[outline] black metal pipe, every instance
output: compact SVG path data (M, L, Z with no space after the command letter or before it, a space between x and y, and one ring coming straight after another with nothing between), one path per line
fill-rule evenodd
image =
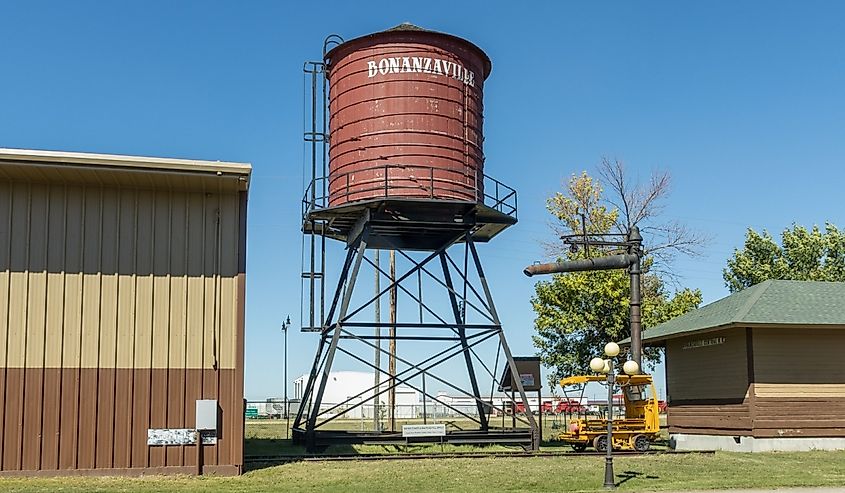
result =
M540 274L549 274L569 272L601 270L622 269L627 268L639 261L638 255L632 254L620 254L603 257L567 261L552 263L530 265L523 270L524 274L529 277Z

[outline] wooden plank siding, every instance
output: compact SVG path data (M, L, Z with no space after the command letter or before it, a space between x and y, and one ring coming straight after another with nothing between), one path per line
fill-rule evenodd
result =
M800 328L757 327L753 328L736 328L666 341L668 424L670 433L746 436L762 438L793 437L845 437L845 369L838 354L845 345L845 330L830 328ZM699 339L725 338L721 344L683 349Z
M845 344L845 331L840 329L808 328L754 328L755 415L754 428L754 437L845 437L845 366L841 361L841 351Z
M701 433L723 435L747 434L751 432L751 407L749 401L749 382L748 367L746 363L747 341L745 330L738 328L717 333L668 340L666 345L667 413L667 423L670 433ZM711 339L717 337L724 338L723 343L697 347L695 343L701 339Z
M223 474L240 474L243 463L243 366L246 191L219 188L215 190L153 189L96 184L17 181L0 177L0 474L78 470L115 473L143 468L158 472L194 472L196 447L147 447L148 428L193 428L196 398L217 399L222 411L218 444L203 446L205 470Z

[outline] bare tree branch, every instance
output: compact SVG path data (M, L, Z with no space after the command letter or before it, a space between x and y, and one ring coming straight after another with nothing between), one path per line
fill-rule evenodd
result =
M644 252L654 259L653 272L662 274L675 284L679 278L671 267L678 256L699 256L711 239L708 235L692 229L678 220L667 220L661 217L666 208L666 201L671 191L671 174L666 171L653 171L647 183L642 183L635 175L632 179L623 162L617 159L602 158L597 170L602 183L608 187L602 198L605 204L620 212L612 228L623 235L633 226L638 226L644 237ZM565 247L559 243L550 242L543 245L549 255L559 256L565 253ZM565 234L580 233L572 227L559 223L552 226L557 236ZM589 221L590 211L585 211Z

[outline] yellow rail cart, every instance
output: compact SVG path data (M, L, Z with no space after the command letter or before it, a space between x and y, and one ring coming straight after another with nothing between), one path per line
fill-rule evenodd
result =
M612 427L613 449L647 451L651 443L658 438L660 429L658 401L651 375L616 375L616 385L621 388L624 402L624 417L614 418ZM588 446L592 446L598 451L606 451L607 443L607 419L600 417L592 417L587 414L587 410L583 407L584 411L571 418L558 439L568 444L576 451L584 451ZM606 375L581 375L562 379L560 383L565 395L568 388L581 391L581 397L588 382L606 382Z

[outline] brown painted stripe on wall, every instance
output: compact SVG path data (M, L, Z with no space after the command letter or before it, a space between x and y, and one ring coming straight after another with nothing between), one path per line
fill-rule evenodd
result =
M0 367L0 470L5 469L5 432L6 416L8 411L6 404L7 373L5 368Z
M133 402L132 401L133 392L132 381L133 372L129 371L117 371L115 377L116 387L114 411L114 468L124 468L131 467L131 459L133 450L131 446Z
M97 407L96 414L97 418L95 447L96 451L95 462L95 467L99 468L106 467L114 467L113 459L114 447L115 390L116 372L111 369L102 368L97 371L98 387Z
M4 450L17 453L4 453L2 470L79 469L180 466L195 465L195 446L147 446L147 429L152 428L190 428L194 426L194 400L180 402L182 387L169 387L166 395L147 397L136 395L135 402L145 404L133 417L133 426L130 433L114 433L113 437L98 433L120 422L118 415L123 407L117 404L120 397L117 393L107 402L100 402L96 414L81 420L84 407L80 408L79 441L74 440L77 430L73 427L66 427L56 435L54 444L59 444L59 462L35 461L34 455L41 445L37 430L25 428L23 433L8 433L4 435ZM206 382L207 388L206 398L218 399L222 419L217 446L204 446L204 465L242 465L242 456L233 453L242 441L242 399L237 397L238 376L236 370L187 370L190 381ZM77 378L84 382L118 382L135 382L134 388L139 393L150 392L149 381L167 380L169 370L87 369L45 369L42 374L45 386L53 388L74 385ZM38 372L32 368L0 369L0 375L14 387ZM23 416L38 415L56 403L45 401L27 401L23 407ZM80 402L96 402L101 394L94 386L81 385L79 396ZM133 454L131 463L126 460L126 451L131 449ZM88 437L97 435L95 444L87 444Z
M78 424L79 406L79 373L73 369L60 371L61 376L61 396L60 404L61 408L60 419L59 452L59 469L75 469L77 465Z
M27 368L24 372L25 399L23 403L23 418L21 451L22 457L22 468L29 470L40 468L41 439L43 403L42 399L43 379L43 369Z
M5 373L5 418L2 438L3 446L2 469L21 469L20 459L21 437L22 403L23 371L11 371L7 369Z
M181 369L169 369L167 372L168 387L166 417L165 423L170 427L177 428L186 428L183 410L187 408L184 396L185 378L185 370ZM184 451L184 447L166 447L166 455L165 462L169 464L182 464Z

